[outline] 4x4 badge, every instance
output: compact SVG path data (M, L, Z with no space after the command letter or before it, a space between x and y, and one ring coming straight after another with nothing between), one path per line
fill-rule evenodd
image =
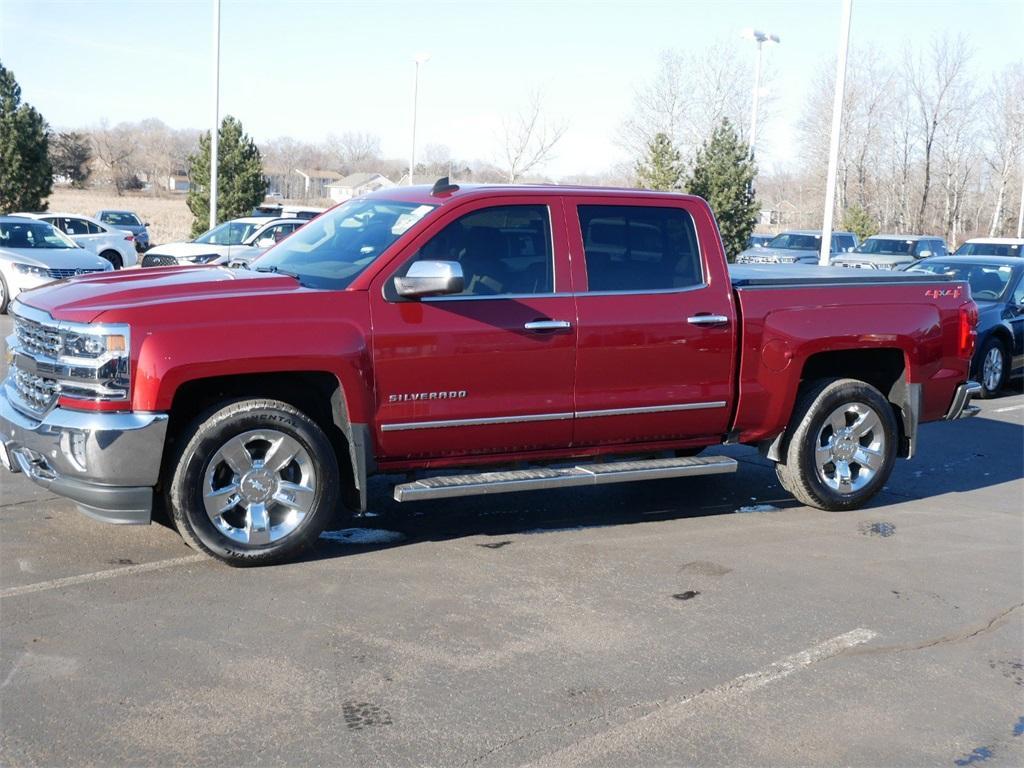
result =
M942 297L950 296L954 298L959 298L962 294L962 288L958 286L954 288L938 289L936 288L925 290L925 296L935 299Z

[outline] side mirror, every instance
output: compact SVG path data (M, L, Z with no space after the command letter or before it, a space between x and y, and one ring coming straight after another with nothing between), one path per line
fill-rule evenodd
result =
M933 252L929 250L923 250L925 251L921 251L918 255L919 258L927 258L932 256Z
M255 245L260 248L269 248L275 245L277 241L272 237L264 237L257 241Z
M419 298L427 296L456 294L464 291L464 276L460 263L450 261L417 261L412 264L404 277L395 277L394 282L396 291L402 298Z

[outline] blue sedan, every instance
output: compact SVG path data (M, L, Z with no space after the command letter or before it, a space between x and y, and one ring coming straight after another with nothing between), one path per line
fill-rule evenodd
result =
M979 310L978 336L976 350L971 366L972 378L982 383L982 398L994 397L1005 384L1009 377L1024 374L1024 260L1018 257L945 256L925 259L917 263L908 271L951 275L957 279L967 281Z

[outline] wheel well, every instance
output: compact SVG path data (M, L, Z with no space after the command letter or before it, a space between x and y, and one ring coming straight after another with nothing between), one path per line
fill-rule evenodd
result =
M824 378L843 377L856 378L872 385L884 395L888 397L896 384L903 378L905 367L904 353L898 349L869 349L867 350L843 350L818 353L809 357L805 362L801 378L802 382L811 381Z
M108 249L101 252L99 255L109 261L116 266L118 265L123 266L123 259L118 251L112 249Z
M334 448L342 478L343 495L349 508L353 508L350 494L354 481L346 432L348 428L340 384L336 376L330 373L313 371L251 374L206 378L185 382L175 393L170 411L165 456L173 456L175 444L194 419L204 411L220 403L241 398L265 398L283 401L303 412L323 429Z

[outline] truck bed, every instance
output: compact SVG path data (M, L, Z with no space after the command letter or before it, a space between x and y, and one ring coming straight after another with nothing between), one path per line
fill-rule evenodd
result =
M828 286L858 284L919 284L951 281L950 277L925 273L882 270L869 270L841 267L826 267L799 265L745 264L741 265L729 265L730 281L735 288L789 288L805 286Z

